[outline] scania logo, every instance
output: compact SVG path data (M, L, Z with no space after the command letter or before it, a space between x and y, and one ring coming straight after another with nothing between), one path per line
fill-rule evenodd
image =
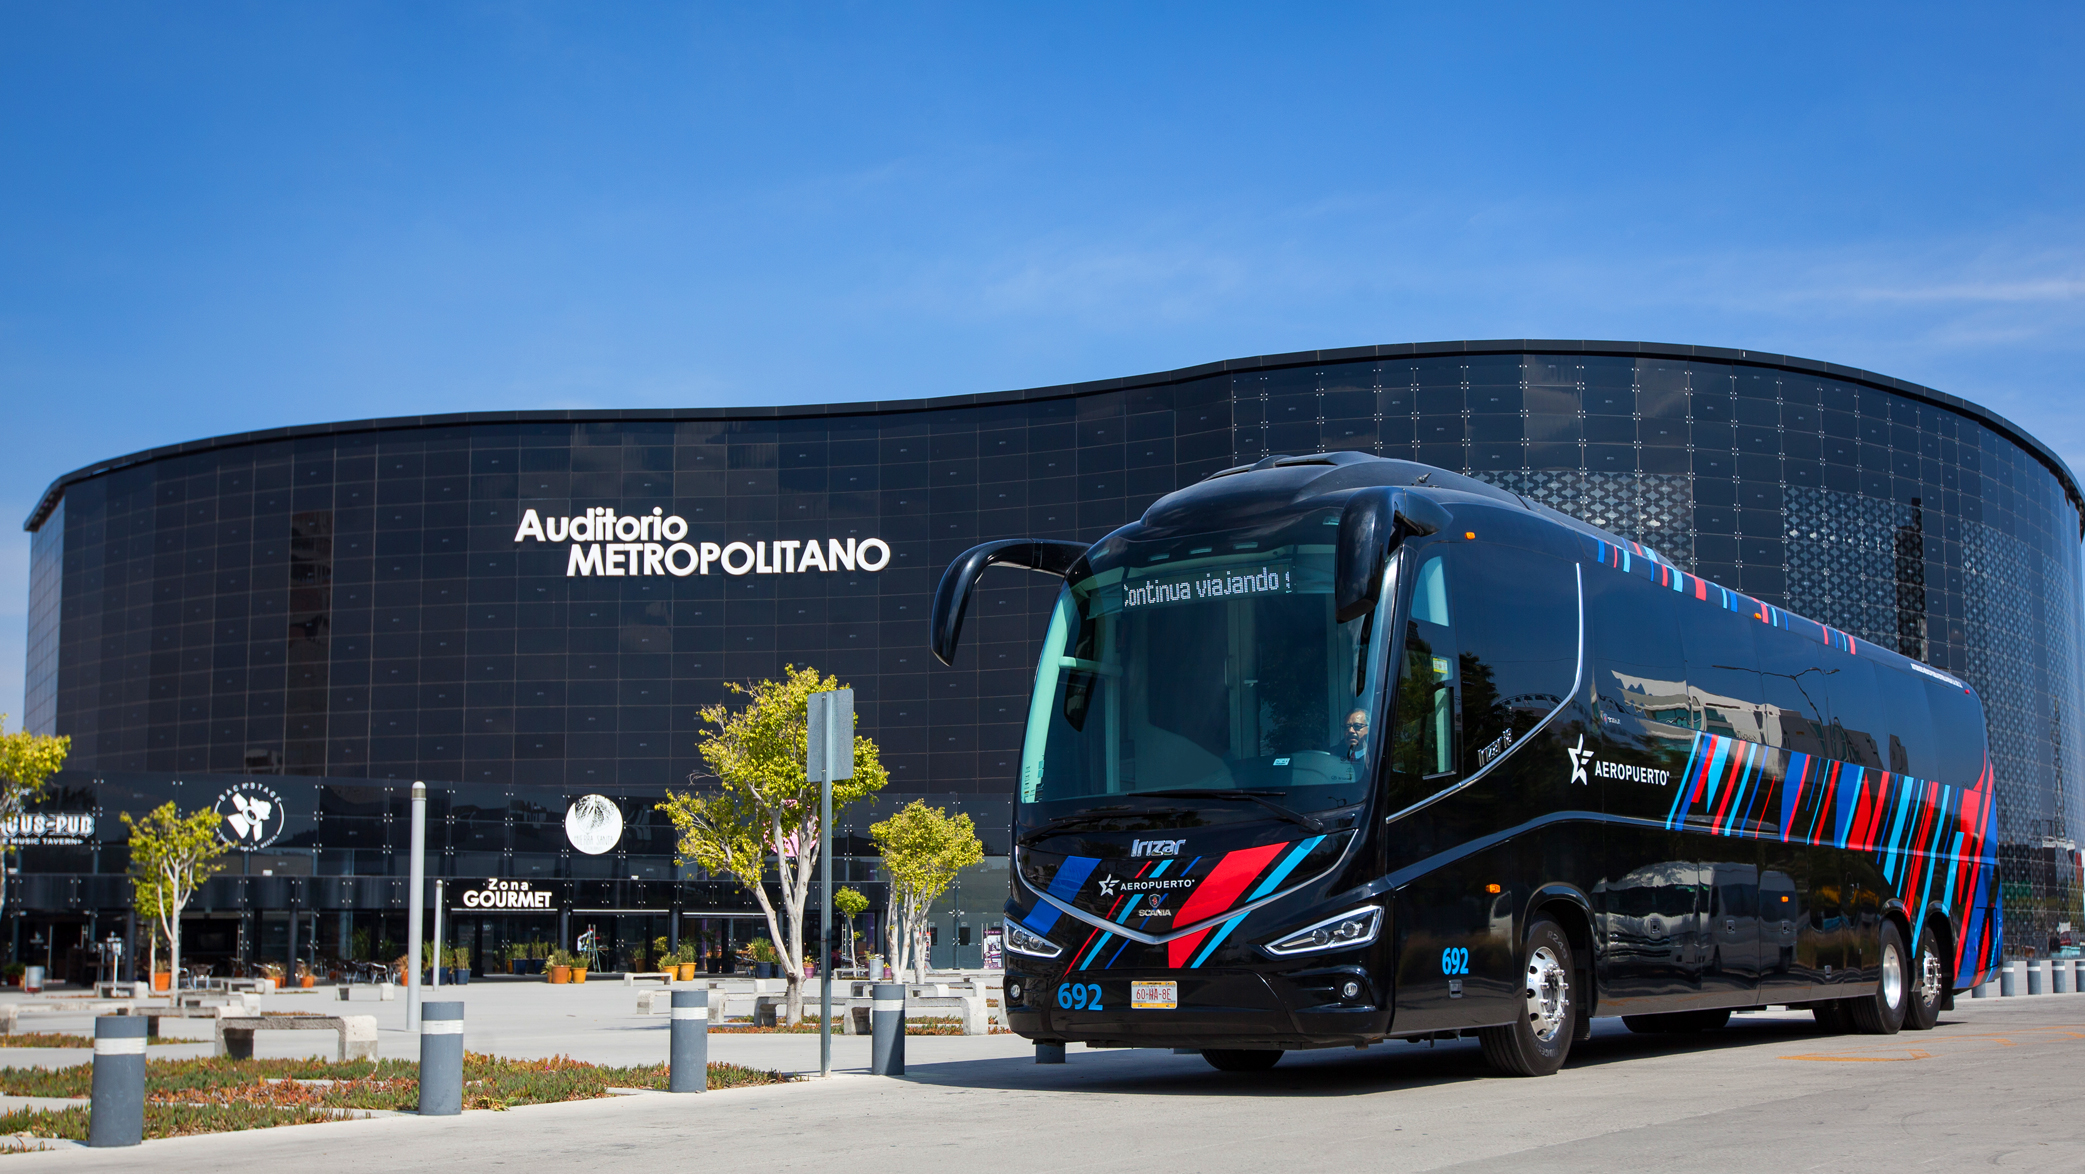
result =
M1184 849L1185 839L1155 840L1133 840L1130 853L1131 857L1177 856Z

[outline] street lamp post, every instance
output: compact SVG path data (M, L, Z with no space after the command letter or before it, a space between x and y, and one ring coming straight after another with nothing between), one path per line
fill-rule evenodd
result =
M821 796L819 855L821 887L820 1018L820 1074L829 1077L831 1070L832 935L833 923L831 866L832 782L853 777L854 699L851 688L810 694L807 700L807 781L820 783Z
M412 784L408 909L407 1030L419 1030L421 993L420 979L425 874L425 814L427 790L424 782L417 781Z

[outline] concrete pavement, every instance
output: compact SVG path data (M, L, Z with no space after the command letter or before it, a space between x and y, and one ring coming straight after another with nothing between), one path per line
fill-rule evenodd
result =
M466 1169L542 1169L570 1163L725 1163L855 1174L965 1174L990 1165L1045 1172L1346 1169L1556 1171L1900 1170L1974 1164L2026 1169L2075 1169L2085 1144L2077 1075L2085 1058L2085 995L1964 1002L1936 1031L1887 1037L1819 1036L1806 1013L1749 1015L1711 1037L1639 1037L1604 1019L1560 1076L1529 1080L1491 1077L1471 1043L1292 1054L1268 1074L1218 1074L1194 1056L1073 1048L1066 1066L1034 1066L1026 1046L1006 1037L909 1039L910 1074L901 1080L849 1074L827 1081L681 1097L659 1094L425 1120L404 1117L151 1142L140 1151L69 1151L4 1157L6 1168L217 1172L229 1164L323 1163L346 1153L358 1174L447 1164ZM717 1041L732 1048L758 1040L780 1057L816 1038L766 1036Z

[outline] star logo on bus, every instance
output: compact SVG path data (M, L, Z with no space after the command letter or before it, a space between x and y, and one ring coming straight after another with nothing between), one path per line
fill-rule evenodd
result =
M1119 878L1109 875L1103 877L1099 882L1100 891L1102 896L1112 896Z
M1596 756L1596 752L1584 748L1582 732L1575 748L1567 748L1566 753L1572 764L1571 784L1590 784L1586 768Z

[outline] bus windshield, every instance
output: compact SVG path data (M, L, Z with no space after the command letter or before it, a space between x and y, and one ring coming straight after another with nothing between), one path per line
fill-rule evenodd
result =
M1363 801L1380 732L1369 728L1375 709L1367 620L1335 622L1332 589L1333 549L1330 545L1291 545L1214 557L1195 550L1182 560L1103 570L1062 590L1045 639L1022 753L1021 796L1023 803L1052 803L1161 792L1251 790L1298 811L1323 811Z

